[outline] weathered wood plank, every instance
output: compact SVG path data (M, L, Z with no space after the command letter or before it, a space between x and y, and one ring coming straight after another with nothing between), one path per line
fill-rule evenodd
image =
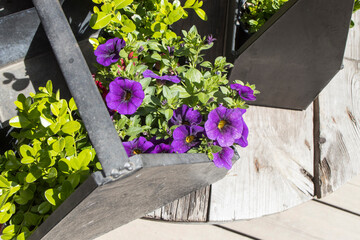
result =
M320 153L319 164L319 191L318 197L322 197L334 191L353 177L360 173L360 162L358 158L359 154L360 138L359 118L360 118L360 69L359 61L344 59L344 69L339 72L319 96L320 141L319 146ZM359 40L360 35L357 35Z
M347 42L347 46L345 50L345 55L343 56L347 59L349 59L360 60L360 43L359 39L360 29L360 12L356 12L352 17L353 22L354 20L355 26L349 30L349 32Z
M335 240L344 239L351 240L360 239L360 218L354 215L325 205L314 201L310 201L306 203L288 210L288 211L254 220L248 221L234 222L221 225L233 230L245 233L254 237L253 239L257 239L270 240L274 239L279 240L305 240Z
M157 219L166 221L183 222L206 222L207 220L208 205L210 192L210 186L207 186L191 193L179 199L160 208L153 212L146 214L143 218L153 219Z
M239 148L240 158L225 178L212 185L209 217L209 221L228 221L240 219L248 219L282 211L311 199L313 195L313 184L312 180L313 168L313 111L311 106L305 111L295 111L257 107L252 106L244 116L250 130L249 137L249 146L243 149Z

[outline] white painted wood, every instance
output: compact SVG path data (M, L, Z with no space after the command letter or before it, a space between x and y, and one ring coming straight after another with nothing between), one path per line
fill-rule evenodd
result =
M96 240L115 240L119 239L128 240L217 240L221 239L232 240L250 240L250 238L245 237L217 227L209 225L203 225L179 224L167 223L144 220L136 220L132 222L114 230L102 236L95 239Z
M337 74L319 96L320 136L320 181L321 197L334 191L344 184L353 177L360 173L360 153L359 149L360 143L360 87L360 62L353 60L344 59L344 69ZM356 39L360 39L360 31Z
M311 105L306 111L294 111L252 106L245 115L245 120L250 130L249 137L249 146L243 149L239 148L240 158L224 179L212 185L209 219L210 222L225 221L254 218L282 211L311 199L313 195L313 183L311 179L313 172L313 110Z
M360 188L360 175L359 175L355 177L350 180L349 183L350 184L357 186L359 186Z
M311 201L281 213L253 220L228 223L221 225L233 230L244 233L263 240L305 240L360 240L360 219L359 217L314 201Z
M360 43L359 39L360 29L360 11L359 11L354 14L353 14L352 18L353 22L354 20L355 26L349 30L347 44L344 57L347 59L349 59L360 60Z

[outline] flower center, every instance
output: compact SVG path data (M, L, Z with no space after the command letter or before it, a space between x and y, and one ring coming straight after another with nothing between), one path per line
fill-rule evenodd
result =
M186 143L190 143L196 138L193 136L187 136L186 139Z
M191 124L187 121L183 121L182 124L185 125L189 125Z
M130 91L126 91L125 100L128 101L131 97L132 95Z
M143 152L139 149L134 149L133 152L134 155L139 154L140 154Z
M225 120L221 120L218 125L218 127L221 131L222 127L223 129L224 127L227 123Z

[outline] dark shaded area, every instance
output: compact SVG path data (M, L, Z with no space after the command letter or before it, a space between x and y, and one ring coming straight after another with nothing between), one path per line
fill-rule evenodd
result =
M187 19L182 19L174 24L173 29L179 36L183 36L180 30L184 30L188 31L193 25L196 25L198 31L201 36L205 36L212 35L217 39L214 43L214 46L210 49L203 52L205 60L213 62L215 58L224 54L225 40L227 25L227 10L229 2L234 0L203 0L203 4L202 8L208 16L207 22L199 18L193 9L186 9L189 15ZM186 1L182 1L183 3Z
M260 92L256 101L250 104L272 107L302 110L306 109L309 105L340 69L342 62L354 1L350 0L339 1L335 0L321 0L317 1L305 0L290 0L256 33L235 52L227 47L227 53L234 56L234 67L231 72L230 80L238 79L255 85Z
M0 155L2 155L8 150L14 150L14 148L16 141L10 134L12 132L17 130L13 128L8 125L8 123L1 124L0 122Z
M27 9L34 7L31 0L1 0L0 5L0 17L1 17Z

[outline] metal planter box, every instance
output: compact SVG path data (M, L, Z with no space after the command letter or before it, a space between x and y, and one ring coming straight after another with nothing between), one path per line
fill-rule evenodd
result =
M41 22L47 37L42 38L50 43L57 62L61 70L62 76L56 76L56 81L54 85L62 85L66 84L77 104L80 114L104 171L94 173L80 186L76 190L28 239L32 240L47 239L51 240L64 239L92 239L144 215L191 192L220 180L227 173L227 169L220 169L215 167L205 154L143 154L128 158L111 120L108 116L108 112L93 80L91 74L58 0L33 0L37 12L33 8L5 16L5 18L20 16L30 12L34 18ZM28 56L32 42L36 43L29 33L18 51L11 55L7 62L2 63L0 68L28 57L30 62L35 54L36 61L30 64L37 66L40 72L44 68L55 69L54 64L49 65L48 61L54 62L53 54L37 55L46 53L46 48L40 48L30 57ZM38 25L28 30L37 30ZM1 51L7 51L2 44ZM0 21L5 19L0 17Z

